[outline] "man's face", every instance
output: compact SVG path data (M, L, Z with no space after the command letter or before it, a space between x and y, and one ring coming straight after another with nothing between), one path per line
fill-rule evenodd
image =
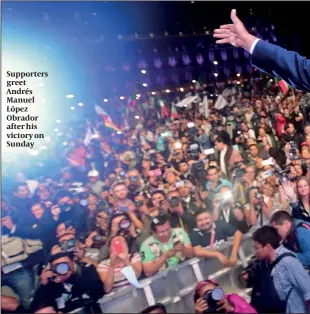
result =
M310 135L310 126L306 126L304 130L305 134L306 135Z
M254 244L254 248L256 257L260 260L267 260L269 256L270 245L268 243L266 246L262 246L260 243L256 242Z
M21 199L25 199L29 197L30 196L30 192L28 187L23 185L21 186L19 186L17 192L16 191L16 196Z
M99 176L89 176L88 179L89 182L92 183L93 183L97 182L99 178L97 177Z
M74 270L74 266L72 260L65 256L66 257L62 257L52 262L52 265L51 263L52 268L59 264L64 263L68 264L69 268L69 271L65 274L62 275L55 273L54 282L56 283L60 283L64 282L69 279L72 274Z
M113 192L115 199L120 200L124 200L126 199L128 194L128 190L126 186L122 184L123 185L116 185L118 186L114 187Z
M245 173L248 178L253 181L255 178L255 169L252 167L248 167L245 169Z
M183 186L178 188L178 190L181 196L184 198L188 197L190 194L190 190L191 192L190 188L185 185Z
M249 152L252 157L257 157L259 153L258 147L254 145L253 145L249 148Z
M130 171L129 171L127 176L131 184L132 183L139 183L140 179L140 175L138 171L134 170Z
M31 211L34 217L39 220L40 219L43 217L44 211L43 207L39 204L36 204L31 207Z
M288 128L288 132L289 134L293 134L295 130L295 128L293 124L289 124Z
M159 242L166 243L168 242L171 236L171 227L169 222L167 221L164 225L158 226L156 228L156 236L159 241Z
M168 184L172 185L176 183L177 181L177 179L174 173L172 172L168 172L166 176L166 180Z
M219 179L218 170L216 169L212 169L207 172L207 177L210 182L214 183L218 181Z
M197 227L201 230L203 230L207 231L211 229L213 222L212 216L207 212L204 213L199 215L196 218Z
M72 200L69 196L64 196L66 197L63 197L58 200L58 204L65 204L72 205L73 201Z
M282 239L286 239L286 238L290 232L292 225L292 223L288 221L284 221L282 225L278 225L274 223L272 225L277 231L279 235L280 235Z
M187 163L183 162L184 163L180 163L179 166L180 172L185 174L186 173L188 172L189 167Z
M225 147L224 143L220 142L217 142L216 140L215 144L215 148L220 151L222 151Z
M89 195L87 199L88 203L88 207L96 207L98 200L96 196L94 195Z
M152 203L155 208L159 208L160 207L160 203L165 200L165 198L162 194L158 193L157 193L153 195L152 198Z

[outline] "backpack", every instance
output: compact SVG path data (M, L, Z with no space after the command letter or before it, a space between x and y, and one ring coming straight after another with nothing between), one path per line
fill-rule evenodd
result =
M284 253L277 258L270 267L264 269L259 275L259 279L253 287L251 298L251 305L256 309L258 313L286 313L286 305L292 289L289 292L285 300L281 300L275 288L273 281L272 271L275 266L284 258L290 256L296 258L296 256L292 253Z

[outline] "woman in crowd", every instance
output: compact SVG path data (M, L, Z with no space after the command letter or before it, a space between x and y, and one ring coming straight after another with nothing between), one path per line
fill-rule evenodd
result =
M128 285L129 283L126 277L122 272L122 269L131 265L136 275L137 279L139 279L141 275L142 271L142 267L141 258L139 253L129 254L129 251L127 243L124 237L116 236L110 240L109 247L109 251L110 253L109 258L101 262L98 266L97 270L100 277L104 285L104 289L106 293L110 293Z
M289 181L283 183L283 188L292 208L292 216L297 219L301 219L310 222L310 191L309 180L305 177L299 177L296 182L296 184ZM294 191L296 186L297 193Z

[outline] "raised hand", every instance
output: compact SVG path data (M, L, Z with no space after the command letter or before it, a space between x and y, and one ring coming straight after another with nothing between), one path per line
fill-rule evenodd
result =
M297 196L295 190L295 185L294 183L289 181L284 181L282 185L284 192L287 197L289 201L293 203L297 201Z
M213 37L219 39L215 42L218 44L230 44L236 47L240 47L245 49L249 51L253 43L256 39L256 37L250 34L246 29L244 25L238 17L235 8L231 12L231 16L232 24L221 25L219 29L215 29Z

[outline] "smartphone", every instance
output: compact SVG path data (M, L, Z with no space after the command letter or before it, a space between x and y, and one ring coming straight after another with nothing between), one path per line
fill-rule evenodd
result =
M117 237L112 239L111 244L113 252L117 253L115 254L120 254L124 252L124 249L123 244L120 239L117 238Z
M210 155L215 153L215 149L213 148L209 148L211 149L206 149L202 152L206 155Z
M195 123L193 122L189 122L187 125L188 128L192 128L195 127Z
M268 170L263 172L262 173L261 175L263 180L264 180L273 175L273 171L272 170Z
M184 185L184 181L178 181L180 182L176 182L175 186L177 187L175 188L183 187Z
M273 163L273 159L272 158L268 158L270 159L264 160L262 162L262 166L265 166L263 167L267 166L271 166L275 163Z

